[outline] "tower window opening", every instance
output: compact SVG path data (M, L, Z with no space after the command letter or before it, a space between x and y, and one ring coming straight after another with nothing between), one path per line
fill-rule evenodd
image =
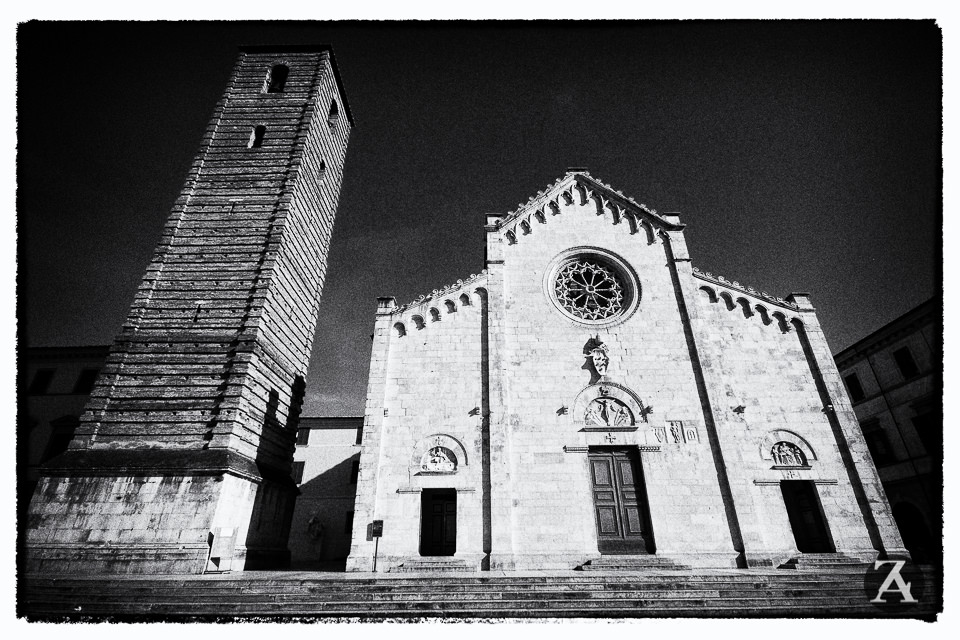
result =
M330 126L334 126L339 119L339 109L336 100L332 100L328 116L328 122Z
M258 148L262 146L263 141L265 134L267 128L263 125L258 125L253 128L248 144L248 148Z
M279 64L273 66L267 76L266 89L266 93L280 93L284 91L289 72L289 68L285 65Z

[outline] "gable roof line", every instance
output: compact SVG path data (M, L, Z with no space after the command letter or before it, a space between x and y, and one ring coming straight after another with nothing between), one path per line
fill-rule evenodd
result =
M705 272L696 267L692 267L694 277L707 282L728 288L733 289L758 299L795 311L798 309L797 305L789 302L781 297L771 295L764 291L758 291L754 287L742 284L737 281L733 281L727 280L723 275L715 275L709 272Z
M653 209L618 190L594 177L584 170L570 171L536 194L530 197L526 203L518 203L517 208L505 214L496 224L498 230L504 229L519 218L532 209L540 210L548 202L556 199L548 197L551 192L558 190L567 182L581 182L585 188L592 186L604 191L611 199L621 201L617 205L627 208L634 208L646 217L655 221L662 227L669 230L681 230L685 228L684 224L671 222Z
M394 314L401 313L410 309L418 306L430 300L437 299L459 290L468 285L473 284L485 279L487 275L487 270L483 269L478 274L471 274L467 279L460 279L455 283L443 286L439 289L434 289L430 294L422 294L414 300L398 306L391 312Z

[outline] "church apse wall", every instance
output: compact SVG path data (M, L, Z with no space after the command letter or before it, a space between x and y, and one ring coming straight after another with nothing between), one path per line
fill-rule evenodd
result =
M487 268L479 275L400 307L390 298L381 298L375 331L352 550L347 570L370 570L376 542L365 535L369 521L384 520L384 533L378 544L382 571L460 562L464 568L518 569L574 568L609 557L655 557L674 566L725 567L780 564L803 553L842 553L866 559L903 552L884 497L870 488L876 472L850 424L836 373L807 297L776 298L692 269L678 216L654 211L580 171L572 171L510 214L487 214Z

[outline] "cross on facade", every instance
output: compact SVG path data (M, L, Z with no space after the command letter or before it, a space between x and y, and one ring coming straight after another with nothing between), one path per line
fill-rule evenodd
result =
M613 443L617 440L616 436L611 433L608 433L605 437L604 439L609 443Z

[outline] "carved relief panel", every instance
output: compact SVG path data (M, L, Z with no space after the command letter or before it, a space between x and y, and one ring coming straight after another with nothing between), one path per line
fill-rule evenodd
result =
M581 431L635 431L639 423L645 422L652 409L644 404L639 398L624 386L613 382L604 382L589 385L578 395L573 408L574 424L582 427Z
M462 444L455 438L446 434L433 434L421 440L416 444L411 461L411 471L413 475L455 475L467 464L467 454Z
M675 445L694 444L700 443L699 432L696 426L676 420L666 421L666 426L660 427L654 427L653 432L657 444Z

